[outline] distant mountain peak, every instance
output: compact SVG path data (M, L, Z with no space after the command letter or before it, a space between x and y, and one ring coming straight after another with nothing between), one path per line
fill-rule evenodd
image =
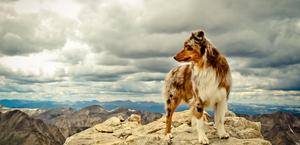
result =
M101 113L105 113L108 111L106 110L101 106L99 105L93 105L91 106L90 106L80 109L78 112L85 114L92 114Z
M61 144L63 143L65 139L57 127L50 125L45 124L42 120L35 119L30 117L25 113L19 110L14 110L4 113L0 113L0 131L1 129L0 136L0 144L3 145L13 144L18 145L16 144L30 145L37 144L41 145L52 144Z

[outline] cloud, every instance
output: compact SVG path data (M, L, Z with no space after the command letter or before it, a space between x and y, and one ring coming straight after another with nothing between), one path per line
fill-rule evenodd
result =
M72 32L72 21L64 18L56 14L46 10L42 10L37 13L19 13L14 7L5 5L0 5L0 26L1 24L0 33L0 53L3 55L21 55L28 54L41 51L47 49L57 49L64 45L66 40L66 36Z
M6 93L12 92L25 93L29 92L33 92L33 90L29 88L27 88L23 86L21 87L22 86L15 87L17 86L1 86L0 91L1 92L8 92Z
M2 0L1 2L0 0L0 4L2 1L2 3L6 3L15 2L19 0Z
M182 47L184 41L192 31L203 29L207 36L228 59L231 67L233 78L233 86L232 97L234 101L245 100L269 100L273 98L282 101L286 95L289 100L285 103L297 102L299 95L300 46L298 42L300 34L299 2L295 0L275 1L260 0L248 1L229 0L205 1L190 0L182 1L135 0L85 1L72 0L60 1L55 0L50 2L31 0L27 1L22 0L12 2L6 1L1 3L0 10L0 78L3 83L0 95L5 97L16 98L21 97L33 99L47 99L52 98L58 100L98 98L105 100L129 99L134 100L149 100L162 101L160 94L165 74L178 64L172 58Z
M171 60L174 58L147 58L145 59L139 59L133 62L133 64L139 68L140 68L140 71L160 72L165 73L169 72L170 70L176 66L174 61Z
M150 72L139 72L132 74L128 75L123 78L123 81L162 81L165 77L165 73L158 73L154 72L156 73Z

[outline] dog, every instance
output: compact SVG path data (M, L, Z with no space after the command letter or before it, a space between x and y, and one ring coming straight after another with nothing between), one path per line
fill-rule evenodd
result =
M228 109L227 104L231 88L231 74L229 66L226 59L210 41L206 37L203 31L191 32L191 36L184 42L184 48L174 56L174 59L179 62L189 62L188 64L179 66L171 70L167 75L165 79L162 93L165 99L166 119L166 125L165 134L168 138L172 138L171 131L172 116L176 109L182 102L186 102L189 106L192 114L192 117L196 119L197 128L199 143L205 144L209 144L209 140L205 133L205 108L213 108L215 112L214 119L215 125L219 138L228 140L229 136L224 127L225 115Z

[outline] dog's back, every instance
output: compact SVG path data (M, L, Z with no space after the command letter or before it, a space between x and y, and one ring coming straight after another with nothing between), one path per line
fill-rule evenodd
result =
M183 101L188 102L192 97L192 85L191 80L192 68L190 64L188 64L184 65L178 66L172 69L167 75L165 79L163 90L163 95L166 101Z

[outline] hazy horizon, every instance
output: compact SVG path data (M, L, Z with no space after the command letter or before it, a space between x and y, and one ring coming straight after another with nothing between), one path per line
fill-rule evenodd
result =
M233 88L230 95L229 103L300 105L300 42L300 1L294 0L278 1L257 0L249 1L228 0L206 1L188 0L184 1L132 0L101 0L97 1L63 0L48 1L44 0L5 0L0 2L0 100L7 99L57 101L74 101L95 100L107 102L116 100L147 101L162 103L161 90L164 78L168 71L180 64L171 58L182 48L184 40L189 36L191 32L200 29L204 30L207 36L227 58L232 71L233 81Z

